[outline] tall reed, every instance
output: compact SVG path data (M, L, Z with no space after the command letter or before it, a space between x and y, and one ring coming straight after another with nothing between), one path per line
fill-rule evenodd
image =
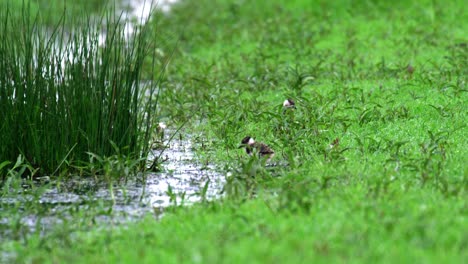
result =
M0 12L0 161L14 161L20 154L34 167L39 169L39 173L48 175L70 169L73 164L86 163L89 159L89 152L102 156L116 155L115 143L120 154L136 159L146 155L153 123L153 111L156 107L146 97L156 92L157 81L144 80L151 85L142 85L142 69L152 57L154 48L153 36L145 26L139 26L129 37L125 30L125 23L114 11L110 11L98 18L91 18L86 15L74 19L74 27L66 27L66 15L62 17L61 23L53 27L43 25L37 15L30 12L29 8L23 7L21 12L4 7ZM102 39L101 32L105 32L106 38Z

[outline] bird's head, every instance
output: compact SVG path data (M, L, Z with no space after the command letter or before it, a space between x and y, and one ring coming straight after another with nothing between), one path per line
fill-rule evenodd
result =
M253 138L249 136L247 136L242 139L241 144L239 147L240 148L253 145L255 142Z

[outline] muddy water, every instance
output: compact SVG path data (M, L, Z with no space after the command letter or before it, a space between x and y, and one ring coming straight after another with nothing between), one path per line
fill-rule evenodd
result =
M47 189L30 194L0 198L1 207L18 207L18 211L23 211L19 224L26 228L26 232L40 231L45 232L54 226L68 222L76 221L76 212L80 211L85 215L92 212L93 221L104 224L118 224L139 219L148 214L153 214L159 217L164 214L164 208L173 205L190 205L203 199L201 195L206 184L209 184L204 198L208 200L219 198L226 177L221 173L216 172L213 166L198 163L194 155L194 149L198 147L188 138L181 140L174 140L168 144L169 136L166 136L166 143L168 147L162 154L164 161L161 172L137 175L119 183L114 183L111 189L108 183L87 178L78 178L63 182L49 182ZM7 225L12 222L12 218L2 218L0 224ZM161 150L153 150L150 156L160 156ZM27 213L29 205L34 209L31 213Z
M208 184L206 198L210 199L218 197L224 183L225 177L216 171L212 165L202 164L196 161L193 150L196 146L192 145L191 141L183 141L177 140L170 144L170 149L164 151L162 155L167 161L163 163L164 173L149 176L147 180L146 189L148 193L147 200L153 207L165 207L171 204L171 198L167 193L169 187L178 196L177 203L182 202L182 195L184 195L184 202L189 204L201 200L200 193L205 185ZM159 155L159 151L154 151L154 155Z
M21 236L35 232L46 235L56 227L63 231L67 229L71 232L97 225L101 228L129 223L140 219L148 215L152 215L159 219L164 215L164 209L171 205L190 205L204 199L210 200L220 198L225 181L224 173L218 173L213 166L199 163L195 158L193 150L198 147L188 138L184 140L177 140L167 143L168 148L162 154L166 160L163 164L161 172L142 175L128 179L126 183L115 183L111 191L109 184L91 179L76 178L62 183L56 182L49 182L42 191L36 189L32 194L8 195L0 198L0 210L9 207L16 212L11 215L0 217L0 240L18 236L18 231L12 231L19 228ZM0 263L13 263L17 256L17 252L0 250ZM200 194L207 183L208 188L203 198ZM159 156L160 151L154 150L151 156Z

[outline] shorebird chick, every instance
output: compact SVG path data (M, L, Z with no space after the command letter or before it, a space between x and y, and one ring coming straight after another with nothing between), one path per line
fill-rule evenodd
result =
M340 140L341 139L337 138L329 145L329 149L338 148L340 143Z
M159 122L156 128L156 132L158 136L159 136L161 141L163 140L164 136L165 129L167 128L166 124L162 122Z
M296 108L295 103L292 99L289 98L287 99L283 102L283 107L286 108Z
M274 151L267 145L261 142L256 142L252 137L248 136L246 136L246 137L242 139L241 144L238 148L245 148L247 154L251 155L255 154L253 153L257 151L260 158L266 158L268 162L269 161L273 158L274 154Z
M151 143L151 147L154 149L160 149L164 147L164 143L163 145L165 132L166 127L167 127L165 123L161 122L159 122L152 134Z
M415 70L415 68L410 64L408 64L406 68L407 73L407 77L410 78L412 78L413 74Z

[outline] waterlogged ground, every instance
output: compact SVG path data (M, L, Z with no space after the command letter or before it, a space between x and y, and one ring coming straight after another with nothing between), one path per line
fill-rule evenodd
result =
M172 6L170 14L155 22L155 32L169 39L180 32L177 50L168 66L158 103L158 114L177 124L186 122L188 112L194 123L187 125L198 138L174 137L163 172L143 183L141 176L132 182L115 184L113 201L107 187L94 182L84 183L82 195L92 197L83 204L79 202L62 213L75 216L45 234L23 235L21 223L25 214L47 216L50 212L36 204L46 193L36 189L30 200L8 204L8 211L11 215L2 226L10 232L9 240L2 244L10 259L20 263L375 263L467 263L466 170L467 145L466 136L466 29L462 1L400 1L396 3L333 1L236 1L186 0ZM272 162L289 165L264 167L236 147L244 135L250 135L272 147L277 154ZM198 200L207 182L209 199L216 198L221 184L224 190L222 199L163 209L175 200L181 205L182 195L188 203ZM151 215L121 226L111 227L119 220L140 209ZM200 159L231 167L229 177L216 173ZM281 103L289 96L297 102L295 112L282 112ZM170 151L182 152L174 159ZM161 189L151 190L150 182ZM133 188L141 188L139 192L128 192ZM154 220L163 211L164 217ZM106 199L93 200L97 195Z
M216 172L212 165L198 163L194 153L194 146L190 137L185 136L177 136L175 140L170 141L171 131L167 131L162 149L154 149L150 155L150 159L161 158L163 162L160 173L141 174L124 180L114 181L111 187L108 182L90 178L77 177L73 179L50 181L46 179L34 182L16 181L16 189L12 187L12 192L0 199L1 208L21 213L17 214L5 214L0 217L0 235L5 236L13 236L34 232L45 233L55 226L67 224L77 219L77 215L83 216L81 225L97 225L118 224L138 219L147 214L161 215L165 208L171 205L187 205L205 199L213 199L219 196L226 177ZM121 4L125 20L132 20L138 23L129 23L126 28L129 37L133 31L132 27L147 20L151 10L156 8L168 13L171 5L177 0L156 1L146 0L124 0Z
M55 226L70 222L82 214L90 217L82 220L94 222L104 226L118 224L140 219L145 215L154 213L155 217L160 217L166 207L173 205L188 205L203 199L209 200L219 197L223 186L225 178L223 174L217 172L212 165L198 163L193 151L199 143L193 143L190 137L175 139L168 143L169 137L167 134L165 141L168 147L160 155L162 150L153 150L150 157L154 158L160 156L164 160L159 173L150 173L114 183L112 188L106 183L89 178L78 178L63 182L58 181L49 182L42 187L36 182L37 186L31 188L31 185L23 183L24 196L13 193L9 196L0 198L1 208L15 208L23 213L12 216L3 215L0 221L0 225L5 227L14 224L21 229L20 233L38 232L46 232ZM2 237L13 235L13 228L1 228ZM36 206L36 210L28 210L28 207Z

